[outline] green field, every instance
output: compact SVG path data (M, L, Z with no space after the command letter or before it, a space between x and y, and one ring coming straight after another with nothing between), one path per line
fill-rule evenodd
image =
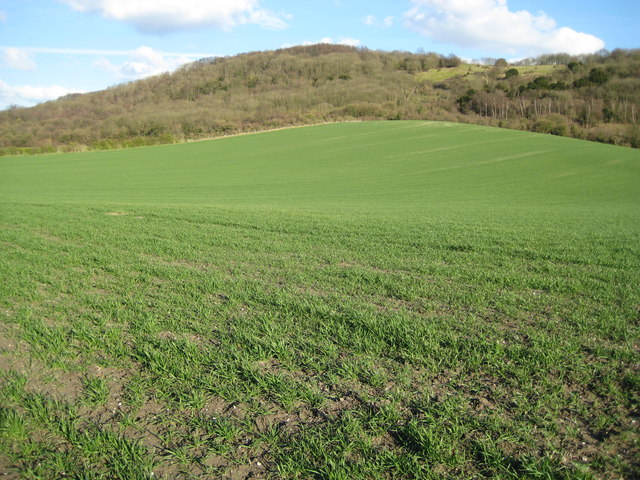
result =
M524 132L456 124L406 121L322 125L178 145L113 151L0 159L0 472L15 478L141 479L178 478L469 479L637 478L639 473L640 371L640 151Z
M494 70L494 66L488 65L464 64L457 67L442 68L432 69L428 71L417 73L417 79L424 81L441 82L452 78L481 73L489 74ZM520 75L534 78L537 76L551 75L557 71L566 70L566 66L562 65L529 65L525 66L505 67L503 70L510 68L516 68Z

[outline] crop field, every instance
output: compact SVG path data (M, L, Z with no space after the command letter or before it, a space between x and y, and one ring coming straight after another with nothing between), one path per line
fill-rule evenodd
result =
M7 478L44 479L254 478L293 479L631 479L640 476L640 151L558 137L459 124L401 121L321 125L163 147L0 159L0 472Z

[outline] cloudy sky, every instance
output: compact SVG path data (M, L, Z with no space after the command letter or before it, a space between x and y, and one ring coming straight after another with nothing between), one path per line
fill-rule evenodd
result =
M583 53L606 49L639 47L640 0L253 0L0 0L0 109L13 105L30 106L68 93L100 90L118 83L172 70L187 62L208 56L229 55L250 51L273 49L308 43L332 42L384 50L433 51L444 54L455 53L464 58L502 57L513 59L553 52Z

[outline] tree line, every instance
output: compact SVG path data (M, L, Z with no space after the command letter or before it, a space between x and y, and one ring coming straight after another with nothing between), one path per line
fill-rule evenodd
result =
M484 59L481 65L464 64L456 55L443 56L432 52L386 52L336 45L319 44L264 52L252 52L231 57L206 58L184 66L176 71L86 94L76 94L29 108L12 107L0 113L0 154L39 153L93 149L105 149L177 142L287 126L360 119L419 119L456 121L499 126L567 136L640 148L640 133L638 123L640 100L640 50L617 50L582 56L548 55L510 65L503 59Z

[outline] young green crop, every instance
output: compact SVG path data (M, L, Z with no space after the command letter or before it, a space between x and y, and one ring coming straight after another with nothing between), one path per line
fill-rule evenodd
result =
M0 286L0 451L0 470L34 478L150 478L248 478L632 478L638 470L637 415L640 378L638 351L640 156L637 151L553 137L471 126L424 122L390 122L316 126L191 144L100 153L0 159L0 270L3 280Z

